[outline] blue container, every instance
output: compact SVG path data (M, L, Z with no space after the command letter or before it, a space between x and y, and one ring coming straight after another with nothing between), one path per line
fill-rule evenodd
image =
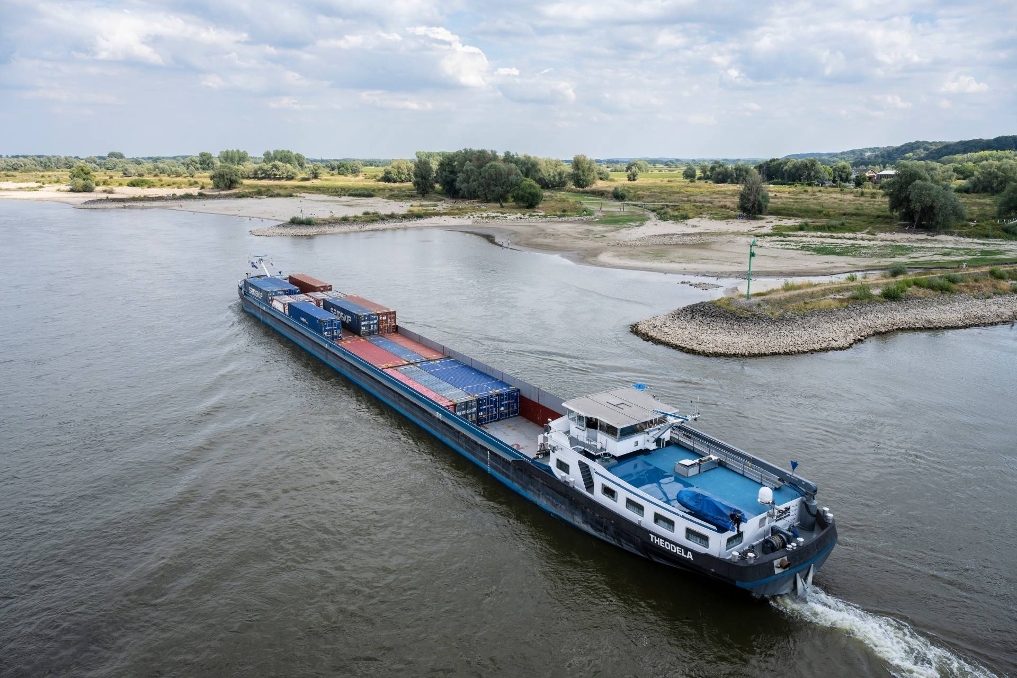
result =
M249 278L244 281L244 291L249 295L257 299L266 303L270 303L272 297L280 295L300 294L300 290L296 287L288 282L279 278L262 276L264 277L259 277Z
M425 372L413 364L396 368L400 373L446 398L454 403L455 413L474 423L478 422L477 398Z
M333 314L323 310L312 303L306 302L297 302L287 305L287 315L314 332L332 341L337 340L341 334L341 324L338 318Z
M417 363L426 361L426 358L411 350L383 336L371 336L369 341L398 357L410 363Z
M378 335L378 314L368 309L345 299L335 298L322 300L322 308L336 315L341 320L342 326L361 336Z
M489 375L450 358L446 358L419 364L421 370L453 387L475 396L477 400L477 423L489 423L519 414L519 394L517 389L502 381L495 379Z

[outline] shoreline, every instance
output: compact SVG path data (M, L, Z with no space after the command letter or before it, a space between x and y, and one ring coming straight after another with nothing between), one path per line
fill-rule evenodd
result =
M871 337L895 332L939 330L986 326L1017 322L1017 294L983 297L960 294L947 297L910 299L888 302L874 302L841 308L816 310L773 317L763 314L725 309L712 302L701 302L638 322L631 326L632 333L647 341L661 344L689 353L713 357L756 357L800 354L846 349Z

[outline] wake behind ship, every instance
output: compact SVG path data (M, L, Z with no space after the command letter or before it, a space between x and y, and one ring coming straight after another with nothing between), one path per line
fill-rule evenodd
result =
M686 416L659 400L641 383L566 401L397 324L395 311L362 297L333 290L331 285L302 274L271 276L262 256L251 262L255 271L237 285L242 308L316 357L485 470L514 491L581 530L658 563L694 572L761 596L808 592L814 575L829 556L838 538L832 512L816 503L816 484L701 432L689 425L697 415Z

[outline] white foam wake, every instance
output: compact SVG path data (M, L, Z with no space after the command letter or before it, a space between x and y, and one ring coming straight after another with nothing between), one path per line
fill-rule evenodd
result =
M807 601L793 595L770 598L775 607L795 617L829 628L837 629L862 642L890 665L891 674L911 678L995 678L995 674L985 668L967 661L945 648L936 645L903 622L887 617L869 613L856 606L829 595L813 585Z

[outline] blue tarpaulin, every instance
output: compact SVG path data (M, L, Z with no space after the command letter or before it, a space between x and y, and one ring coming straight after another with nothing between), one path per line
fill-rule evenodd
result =
M741 523L745 523L748 519L742 511L705 492L694 489L681 489L677 495L678 502L684 507L689 510L697 517L721 529L732 531L736 529L735 518Z

